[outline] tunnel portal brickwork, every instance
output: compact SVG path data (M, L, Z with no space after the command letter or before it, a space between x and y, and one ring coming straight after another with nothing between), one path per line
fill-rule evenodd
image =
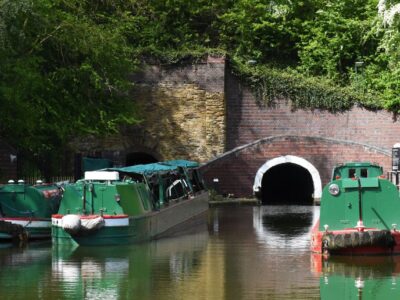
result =
M396 116L384 110L372 111L356 105L351 109L347 111L330 112L325 110L295 109L289 99L275 99L270 104L261 103L254 98L254 93L247 87L231 72L227 71L225 77L226 121L226 154L212 160L203 167L205 177L210 186L218 189L223 194L232 194L236 197L247 197L252 195L252 187L257 170L270 159L286 155L294 155L305 159L314 165L321 175L322 187L327 183L333 168L336 164L348 161L369 161L376 162L383 166L386 173L391 167L391 149L394 144L400 142L400 123ZM220 178L218 183L213 183L212 178ZM225 69L229 70L229 64Z
M225 194L232 194L237 197L251 196L254 179L258 169L268 160L285 155L294 155L309 161L321 173L322 185L326 183L335 164L351 160L365 160L379 162L387 172L390 167L390 157L391 147L400 140L400 123L391 113L384 111L370 111L358 106L347 111L334 113L322 110L294 109L289 99L276 99L267 105L256 100L251 90L233 74L228 63L222 57L215 61L208 59L203 62L172 66L146 66L140 73L136 73L131 77L136 86L132 92L132 101L142 109L143 120L140 124L124 128L114 136L103 139L87 138L74 143L77 152L86 153L99 152L103 156L123 165L128 154L134 152L143 152L153 156L156 160L175 159L190 159L205 163L203 167L206 180L210 187L215 187ZM212 178L219 178L219 183L213 183Z
M262 139L254 142L234 149L202 166L202 172L205 180L209 188L216 189L218 193L226 195L230 194L234 197L251 197L253 193L252 189L254 181L255 175L260 167L267 161L274 158L287 155L291 155L303 158L309 162L319 171L323 186L329 181L332 171L332 167L340 163L347 161L372 161L377 162L384 167L384 170L389 170L391 163L390 152L380 148L374 147L359 143L338 140L327 138L299 136L278 136ZM214 178L218 178L218 182L214 182Z
M389 150L396 143L400 142L400 122L392 113L382 110L372 111L356 106L347 111L333 113L325 110L294 109L290 101L286 99L276 99L268 105L258 102L250 89L245 86L230 72L226 72L225 83L227 87L226 92L226 151L262 138L280 135L324 137L360 143Z

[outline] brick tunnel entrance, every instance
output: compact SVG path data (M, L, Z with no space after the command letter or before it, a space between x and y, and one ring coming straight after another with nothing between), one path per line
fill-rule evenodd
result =
M263 204L293 204L312 205L313 201L321 197L321 179L318 170L309 162L301 157L286 155L269 160L261 166L257 172L253 186L253 190L256 196L261 200Z
M261 195L262 204L302 204L309 205L313 204L313 194L314 188L311 175L305 167L290 163L285 163L273 167L265 173L262 180Z

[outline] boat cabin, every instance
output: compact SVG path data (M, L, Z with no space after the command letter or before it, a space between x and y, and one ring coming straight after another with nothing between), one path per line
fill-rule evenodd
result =
M378 177L383 175L383 171L382 167L375 163L365 162L349 162L351 163L342 164L338 165L334 168L331 180L340 179L344 179L351 178L349 179L361 178Z

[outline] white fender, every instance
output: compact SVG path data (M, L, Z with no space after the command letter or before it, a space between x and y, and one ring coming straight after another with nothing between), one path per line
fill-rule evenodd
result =
M81 227L81 220L79 216L78 215L70 214L62 217L62 228L67 232L71 234L73 234L79 231Z

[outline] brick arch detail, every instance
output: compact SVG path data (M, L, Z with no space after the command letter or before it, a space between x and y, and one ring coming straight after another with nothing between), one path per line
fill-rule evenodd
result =
M255 177L259 169L268 161L278 157L290 155L300 157L312 164L319 172L321 180L321 187L329 182L332 172L333 167L338 164L348 161L365 161L378 162L386 170L390 170L391 166L391 160L390 151L378 147L360 143L329 138L320 137L279 135L281 136L268 137L236 148L227 152L203 165L201 169L204 178L209 188L215 189L219 193L225 195L232 194L233 197L252 197Z
M312 178L313 183L314 191L313 195L314 199L320 199L322 192L322 185L321 178L319 172L315 167L315 166L308 161L303 158L296 156L290 155L286 155L271 159L264 163L258 170L255 177L253 187L253 192L256 193L261 191L262 185L262 180L265 173L269 170L274 167L282 164L289 163L295 164L302 167L307 170L310 174Z

